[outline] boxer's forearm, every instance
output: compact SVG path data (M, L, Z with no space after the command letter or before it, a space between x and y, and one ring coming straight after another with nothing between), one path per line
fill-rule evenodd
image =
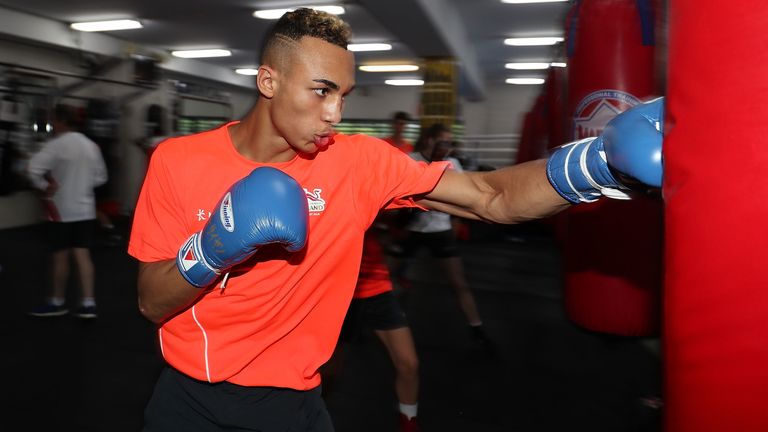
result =
M446 172L436 187L421 203L431 209L442 211L458 216L500 223L517 223L550 216L570 206L553 188L546 177L546 160L538 160L488 172L470 172L458 173L451 171Z
M161 323L177 313L189 307L205 290L196 287L188 283L181 275L174 260L149 263L139 263L138 280L139 308L141 313L152 322Z

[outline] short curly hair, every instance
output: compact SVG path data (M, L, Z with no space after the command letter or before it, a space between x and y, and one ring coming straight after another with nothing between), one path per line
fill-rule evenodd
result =
M351 29L348 23L336 16L328 13L308 8L299 8L295 10L285 13L274 25L267 34L261 52L261 63L267 62L283 48L290 46L292 41L297 43L303 37L314 37L346 49L351 39Z

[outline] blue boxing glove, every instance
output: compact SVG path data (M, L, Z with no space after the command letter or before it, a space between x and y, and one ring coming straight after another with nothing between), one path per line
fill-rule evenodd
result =
M290 252L301 250L306 243L308 222L308 207L305 192L293 178L279 170L269 167L261 167L255 169L246 177L235 183L223 196L203 229L190 237L178 252L176 264L184 278L195 287L207 287L225 270L247 259L262 245L279 243Z
M587 138L559 147L550 157L547 164L547 175L551 184L559 194L572 203L596 201L601 195L619 199L628 199L629 195L625 191L629 190L631 185L638 183L653 188L661 188L663 171L662 156L664 98L658 98L635 106L613 118L600 136Z

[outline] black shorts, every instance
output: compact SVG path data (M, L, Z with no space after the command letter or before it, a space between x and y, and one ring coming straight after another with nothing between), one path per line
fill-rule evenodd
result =
M94 220L83 220L85 221L67 222L48 222L48 236L52 250L55 251L74 248L91 248L94 241L96 224Z
M407 327L408 323L405 314L399 304L392 291L388 291L371 297L358 299L353 299L344 321L341 332L340 340L347 342L352 342L357 339L364 328L367 327L376 330L380 330L384 331Z
M195 380L167 366L161 373L144 413L144 432L193 432L235 430L245 430L269 432L285 431L320 432L333 432L333 426L319 387L307 391L270 387L245 387L225 382L211 383Z
M420 247L426 247L434 258L445 258L459 256L456 237L453 230L424 233L411 231L407 237L400 243L400 251L395 255L405 258L412 257Z

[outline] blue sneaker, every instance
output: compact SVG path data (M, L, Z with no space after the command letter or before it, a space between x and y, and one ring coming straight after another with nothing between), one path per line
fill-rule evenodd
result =
M38 306L29 311L28 315L32 316L41 317L52 317L65 315L69 312L67 308L63 305L56 306L50 303L45 303Z
M73 314L77 317L85 319L92 319L98 317L96 305L92 305L90 306L81 306L76 309Z

